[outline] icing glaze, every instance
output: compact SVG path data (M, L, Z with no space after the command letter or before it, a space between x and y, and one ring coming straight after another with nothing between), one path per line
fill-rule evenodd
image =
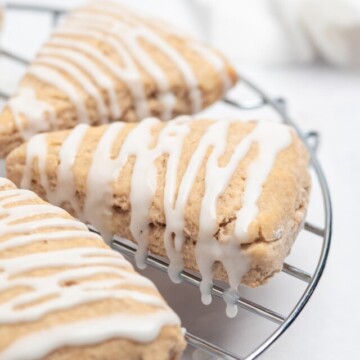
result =
M67 96L75 108L77 113L79 123L90 123L89 119L88 112L82 97L77 88L69 81L59 72L43 65L37 64L33 64L28 68L27 73L46 83L47 83L60 90Z
M141 34L126 27L121 27L116 23L118 30L111 33L108 37L104 37L104 34L107 30L109 26L109 20L99 23L99 15L92 17L88 16L86 24L76 22L72 22L71 26L65 26L57 31L56 34L65 34L74 36L81 35L86 37L90 37L105 43L117 52L123 59L129 51L145 71L155 80L157 87L160 92L159 99L163 106L162 119L168 121L171 117L173 108L176 100L174 95L169 89L169 85L166 74L138 43L137 39ZM141 74L133 63L131 67L133 73L133 77L141 83Z
M67 74L71 76L72 80L76 81L85 92L90 95L95 102L97 108L97 112L100 123L106 123L109 117L106 106L103 100L102 95L96 87L89 78L82 73L77 67L66 61L59 58L53 57L49 56L43 57L39 57L36 62L44 66L50 67L54 67L58 70L66 72Z
M79 50L88 56L94 59L119 79L127 85L133 97L138 117L142 118L146 117L149 113L148 105L146 100L145 91L143 87L141 79L139 79L139 74L136 70L136 66L127 52L119 45L117 48L117 52L125 64L125 68L120 67L101 52L93 46L89 45L85 42L77 41L76 39L54 38L47 45L60 46L72 49Z
M231 82L226 72L226 63L223 57L217 54L217 52L210 49L206 46L193 39L191 35L186 34L183 30L178 29L173 25L162 21L158 19L154 20L139 17L137 14L120 5L115 8L113 6L114 4L110 2L95 2L88 8L95 10L97 14L101 11L103 12L102 21L108 20L105 16L115 16L123 21L131 22L131 23L144 26L148 29L153 30L153 32L168 33L183 38L185 35L189 43L189 47L200 55L207 62L213 66L218 73L223 84L224 92L230 88ZM76 14L77 17L84 16L83 12L82 14Z
M44 357L55 349L70 346L85 346L89 344L97 344L118 337L127 338L142 343L146 343L155 340L163 326L173 324L179 324L179 320L174 313L158 311L159 312L138 316L122 314L98 318L76 323L67 324L48 329L26 336L15 342L6 350L0 354L0 360L16 359L29 360L36 360Z
M133 110L139 120L151 115L151 100L154 96L162 106L159 110L162 121L172 119L177 101L177 90L167 72L158 63L157 58L142 45L144 41L167 59L179 73L186 88L191 107L189 111L193 113L200 111L203 106L202 94L199 85L199 81L188 58L169 41L168 34L183 38L178 32L156 21L140 17L118 4L96 1L70 14L40 51L35 63L29 68L29 75L60 90L68 99L76 111L78 122L83 123L95 122L106 123L120 119L123 114ZM33 90L25 87L16 97L9 102L9 109L13 112L15 123L25 141L33 134L57 128L55 109L47 100L37 98ZM231 86L224 59L214 51L188 37L187 49L208 64L216 71L225 91ZM125 84L134 105L121 110L121 102L125 97L118 82ZM154 81L156 91L150 90L144 73ZM89 99L94 101L96 108L96 115L90 114ZM115 56L108 56L108 47Z
M51 127L56 129L56 125L54 121L55 115L51 106L48 104L38 99L34 90L28 86L20 89L18 93L8 101L7 105L14 116L14 120L19 131L22 137L27 140L35 133L48 131ZM28 123L23 123L20 118L21 115L25 117ZM38 121L41 117L42 121Z
M21 251L9 258L2 258L0 262L0 293L19 287L28 290L0 303L0 326L38 321L48 315L81 305L108 299L132 299L135 303L145 304L152 307L153 311L147 314L128 314L120 312L105 316L58 325L53 324L51 328L42 329L20 336L0 353L0 359L39 359L64 346L80 346L96 344L118 337L145 343L154 340L165 325L180 325L179 319L158 295L142 292L141 289L155 289L154 285L147 279L132 271L132 267L120 254L109 249L94 247L68 248L45 252L39 252L21 255ZM14 189L10 181L0 178L0 251L11 249L38 242L83 238L101 242L101 238L97 234L89 232L85 225L69 217L65 211L45 203L33 203L38 197L29 191ZM45 270L52 270L39 276L31 276L31 272ZM89 279L101 275L111 275L108 279L101 278ZM64 286L68 282L72 282L73 286Z
M110 110L111 119L114 120L119 119L121 115L121 112L119 104L117 100L116 87L114 81L107 74L103 72L99 66L93 59L82 54L74 50L60 47L55 47L47 46L40 51L39 56L58 56L72 63L76 64L76 66L84 70L91 79L100 89L104 89L106 91L110 104L109 106Z
M263 185L272 169L278 154L291 144L292 138L290 128L280 124L260 122L236 145L228 163L224 166L219 166L219 160L226 150L229 127L240 120L232 119L213 121L201 137L179 181L178 172L185 139L190 131L191 118L183 116L163 125L155 141L152 131L155 126L161 126L161 122L154 118L148 118L130 130L123 143L118 155L113 159L111 155L114 144L126 124L118 123L109 125L97 144L88 173L84 208L76 212L79 218L93 225L110 240L115 230L111 224L114 194L113 185L119 177L124 166L131 157L135 157L132 173L129 198L131 206L131 217L130 230L133 238L138 244L136 258L138 266L144 267L148 246L149 212L157 187L157 179L158 171L155 160L166 154L164 198L163 202L166 224L164 231L164 243L169 262L169 275L174 282L180 281L179 275L183 268L182 250L185 239L185 210L197 175L210 149L211 152L206 161L204 178L205 192L201 201L198 236L195 248L196 261L202 277L201 288L203 303L211 303L212 269L215 262L221 262L227 273L230 286L224 297L228 305L227 312L229 316L235 316L237 308L235 302L238 296L237 288L243 276L249 270L249 262L241 250L241 244L248 242L248 229L258 213L257 201L261 195ZM219 242L215 236L219 221L217 212L218 200L227 188L234 173L254 144L257 144L257 155L247 167L241 207L237 210L234 222L234 234L225 242ZM58 167L58 179L67 179L57 185L58 196L54 200L56 204L78 201L73 190L69 191L67 186L60 185L73 178L71 166ZM43 159L46 152L38 143L28 147L28 157L24 172L23 183L29 184L32 164L35 158L39 158L39 170L41 178L47 177ZM75 137L76 141L71 146L62 146L61 153L64 161L73 157L82 139ZM47 194L51 193L45 179L42 184ZM69 138L79 130L76 128L70 133Z
M198 88L198 83L195 75L189 64L179 52L148 26L140 21L136 21L136 27L132 26L127 26L125 21L121 21L112 13L108 12L106 15L99 15L75 14L74 17L85 20L85 26L91 24L90 32L94 32L94 25L101 31L106 32L111 23L113 27L112 35L119 38L125 42L128 50L154 78L161 92L168 91L168 86L166 77L158 66L146 53L139 45L137 39L142 38L149 42L167 56L175 65L180 72L190 92L190 97L192 104L192 113L200 111L202 107L201 91ZM79 27L84 26L80 21ZM203 54L207 51L204 49Z

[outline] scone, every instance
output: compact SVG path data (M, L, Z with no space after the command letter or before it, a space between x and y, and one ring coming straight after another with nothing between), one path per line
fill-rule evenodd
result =
M223 56L214 50L158 20L146 18L133 13L115 2L103 1L92 1L82 7L72 11L39 52L36 58L29 68L16 93L7 104L0 116L0 156L4 156L21 143L36 133L54 130L71 128L80 123L97 125L119 120L127 122L136 122L148 116L156 116L166 121L180 114L190 114L198 112L222 97L225 93L237 80L236 72Z
M64 210L48 204L30 191L17 189L9 180L0 177L0 360L65 360L69 359L94 360L98 359L169 360L179 359L185 345L178 317L167 305L151 282L135 272L130 264L118 253L110 249L97 234L89 232L86 226L73 218Z
M19 186L31 189L50 202L65 208L81 220L94 226L109 239L115 234L138 243L137 260L139 265L143 264L148 248L152 253L167 257L170 262L170 275L175 281L183 268L201 272L203 300L208 303L212 278L229 281L231 292L241 283L254 287L263 283L282 268L283 263L303 222L307 206L310 183L308 171L308 154L300 139L290 127L281 124L266 122L244 122L237 119L203 120L183 116L167 123L151 117L138 124L115 123L102 127L77 126L74 130L38 135L11 153L7 159L7 175Z

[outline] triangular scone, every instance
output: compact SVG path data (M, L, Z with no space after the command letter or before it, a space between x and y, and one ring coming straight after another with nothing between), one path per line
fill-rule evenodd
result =
M67 18L54 32L49 40L42 48L29 68L16 93L6 105L0 117L0 156L4 157L12 149L35 133L74 127L77 123L102 124L118 120L129 122L138 121L148 116L156 116L165 121L177 115L196 113L221 98L228 89L234 85L237 77L234 69L221 54L176 30L160 21L139 16L116 3L105 1L93 1L70 13Z
M237 119L197 120L182 116L166 124L152 117L137 124L116 123L100 127L77 126L74 130L38 135L12 152L7 159L7 174L19 186L32 189L46 199L69 210L78 218L93 225L105 235L115 234L140 244L137 257L141 265L148 249L170 259L170 274L175 278L181 269L200 270L203 278L203 293L210 286L213 268L215 279L228 280L234 290L240 282L252 286L260 285L280 269L303 222L306 211L310 184L307 151L294 131L286 125L267 122L243 122Z
M86 226L73 218L64 210L48 204L30 191L17 189L9 180L0 177L0 359L9 360L71 359L94 360L106 359L113 360L123 359L132 360L145 359L160 360L179 359L185 344L179 318L167 305L151 282L135 272L130 264L123 256L109 248L97 234L89 232Z

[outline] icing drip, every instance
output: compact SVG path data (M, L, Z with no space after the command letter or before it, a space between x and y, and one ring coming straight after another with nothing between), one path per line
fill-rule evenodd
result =
M143 289L155 289L154 285L147 279L132 271L132 267L120 254L108 249L93 247L77 247L23 255L2 259L0 263L0 293L19 287L29 290L0 303L0 326L37 321L52 313L82 305L108 299L131 299L135 302L148 305L154 309L151 313L141 315L120 313L58 325L54 324L45 330L40 330L21 336L0 353L0 359L37 359L45 357L50 353L66 346L82 346L96 344L118 337L145 343L155 340L164 325L180 325L179 319L167 306L159 296L140 291ZM0 251L39 242L82 238L100 242L101 238L96 234L89 232L83 224L73 219L63 217L68 216L65 211L45 203L35 203L30 201L38 199L37 195L25 190L12 189L0 190L0 237L11 235L4 240L0 240ZM13 186L11 182L5 179L0 179L0 188ZM41 270L53 270L40 276L31 276L29 273ZM73 282L73 286L64 286L68 281ZM108 279L104 279L103 275L110 275ZM43 219L40 215L48 216ZM98 277L96 280L90 277Z
M35 133L47 131L55 127L54 120L54 113L52 108L45 102L38 99L34 90L28 87L25 87L20 89L18 94L10 99L7 104L14 116L14 120L19 131L24 140L28 140ZM26 119L27 123L24 125L20 118L22 114ZM38 121L41 117L42 121Z
M228 163L224 166L219 166L219 160L226 151L229 127L239 120L225 120L215 121L209 125L200 139L180 180L178 180L180 161L184 146L184 141L190 130L191 117L180 117L171 122L164 124L155 140L152 130L161 123L158 119L148 118L136 126L127 135L116 158L111 157L113 147L125 124L115 123L108 126L97 144L87 178L87 188L83 212L79 207L78 217L93 225L110 239L115 231L111 225L114 198L113 185L119 177L124 166L131 157L135 158L131 179L131 184L129 197L131 206L131 219L130 230L133 238L138 244L136 259L139 266L144 267L148 247L149 219L149 212L157 187L157 173L156 160L166 154L164 198L163 202L166 224L164 231L164 243L169 262L169 275L173 281L179 281L179 274L183 269L182 247L185 241L185 212L196 177L210 149L212 150L206 161L204 178L205 190L201 203L198 236L195 249L196 261L202 277L201 288L203 303L211 303L212 269L215 262L220 261L227 272L230 286L224 297L228 305L227 312L229 316L236 316L235 302L238 295L237 288L243 276L249 269L248 260L241 250L241 244L248 242L248 229L258 213L257 202L261 195L263 185L271 171L278 154L292 143L291 130L283 125L272 123L260 122L236 145ZM248 153L253 145L257 145L257 154L246 170L247 174L242 197L242 206L236 213L233 235L225 242L219 242L215 236L220 220L217 213L218 200L227 188L236 169ZM28 153L32 154L27 160L24 173L24 183L29 183L31 173L29 168L35 157L39 157L39 168L41 180L45 177L45 168L41 168L46 151L37 143L28 147ZM61 152L63 161L74 156L82 139L72 135L79 131L76 127L69 136L75 139L71 146L63 146ZM57 204L67 201L71 202L77 199L72 191L67 191L68 186L58 184L59 194L54 200ZM71 166L63 166L58 173L58 179L64 179L62 184L73 177ZM45 191L49 192L46 181L42 181Z
M118 134L123 124L112 124L105 133L96 150L89 174L97 173L102 174L100 184L105 186L101 189L95 177L88 177L89 189L96 189L94 196L89 196L86 201L84 219L90 222L102 232L109 228L108 221L108 216L111 216L111 212L113 197L112 184L116 181L124 166L131 156L136 156L131 183L130 197L131 203L131 219L130 228L132 235L138 244L138 250L135 257L138 266L144 269L147 252L148 222L147 216L153 195L156 188L156 169L151 169L154 171L145 172L146 176L144 176L144 169L147 169L149 164L148 157L150 153L149 147L152 141L151 129L156 125L160 123L158 119L150 118L143 121L130 132L123 143L120 153L115 159L111 159L111 152L113 143L107 141L117 139L111 132ZM94 205L98 203L100 212L94 212ZM105 223L103 213L106 217Z
M113 234L109 231L110 221L112 215L111 211L113 198L112 181L116 180L115 175L119 165L119 160L111 157L112 148L117 138L125 124L119 122L113 124L105 132L101 138L94 153L87 179L86 188L87 194L93 194L85 198L83 213L83 219L92 224L100 231L102 236L108 244L111 242ZM106 203L106 207L102 206Z
M291 141L291 135L289 129L282 125L264 122L260 122L236 147L230 160L226 166L222 167L218 165L219 159L226 150L228 127L232 122L217 122L211 126L201 140L191 160L194 164L194 168L198 169L207 150L211 145L212 151L206 164L205 185L205 192L201 206L198 241L196 247L196 256L197 264L202 275L201 289L204 303L211 303L212 273L213 264L217 261L221 261L228 275L230 287L224 298L227 303L227 314L231 317L235 316L238 311L234 301L237 297L237 289L243 276L248 271L248 264L241 251L240 244L248 241L248 227L256 217L258 212L257 201L261 194L263 184L266 180L273 166L278 153L290 145ZM258 144L258 153L256 159L252 161L247 170L247 177L244 189L242 206L236 215L234 237L233 241L229 241L222 244L214 238L218 222L216 209L219 196L224 192L237 167L247 154L254 143Z
M170 261L168 272L171 279L175 282L181 281L179 275L183 268L183 263L181 251L184 240L184 231L185 223L183 214L187 199L183 195L181 185L176 198L177 174L185 137L191 129L184 123L190 119L184 116L179 118L166 126L159 136L158 144L155 151L154 158L155 159L163 154L168 154L165 179L164 198L164 209L166 221L166 226L164 234L164 242L166 251Z

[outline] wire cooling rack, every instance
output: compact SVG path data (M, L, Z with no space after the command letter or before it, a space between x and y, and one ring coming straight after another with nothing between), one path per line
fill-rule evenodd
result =
M317 148L319 143L319 133L312 131L304 133L288 115L285 102L282 98L272 98L246 78L240 75L242 86L255 95L255 100L238 102L237 97L226 98L221 101L233 109L244 111L260 110L266 108L278 117L280 121L293 127L302 139L311 156L310 164L313 175L314 187L318 187L320 195L318 201L323 217L320 225L313 225L308 218L300 235L305 233L317 238L317 253L312 272L306 271L299 267L285 263L281 272L304 285L301 291L287 308L287 313L282 313L267 306L262 305L260 301L253 300L251 296L239 298L237 302L239 309L273 324L270 331L258 331L263 336L256 336L256 342L248 349L244 350L240 349L232 350L225 340L224 344L218 344L216 340L220 333L210 336L210 340L199 331L192 333L191 325L185 335L190 348L185 355L195 360L202 359L224 359L251 360L257 358L285 332L298 316L305 306L316 288L324 270L330 248L332 223L331 199L326 180L316 155ZM50 14L54 26L59 18L65 11L44 6L10 3L5 6L5 11L40 12ZM136 250L133 244L119 239L114 239L113 248L132 258ZM151 269L155 269L161 272L167 272L168 264L165 259L149 255L147 261ZM0 56L27 67L29 61L0 46ZM184 271L181 275L184 284L199 287L200 279L197 274ZM217 282L212 289L212 294L216 297L222 297L226 285ZM227 320L240 322L239 338L241 336L241 321L247 316L239 314L237 319ZM1 89L0 83L0 98L7 100L9 94L5 89ZM306 246L310 252L314 251L314 244L307 243ZM269 287L265 291L270 292L275 290ZM207 313L204 317L209 317L214 314ZM286 296L285 292L280 294L282 298ZM176 305L169 303L177 310ZM213 328L218 324L212 324ZM252 289L247 294L251 294Z

